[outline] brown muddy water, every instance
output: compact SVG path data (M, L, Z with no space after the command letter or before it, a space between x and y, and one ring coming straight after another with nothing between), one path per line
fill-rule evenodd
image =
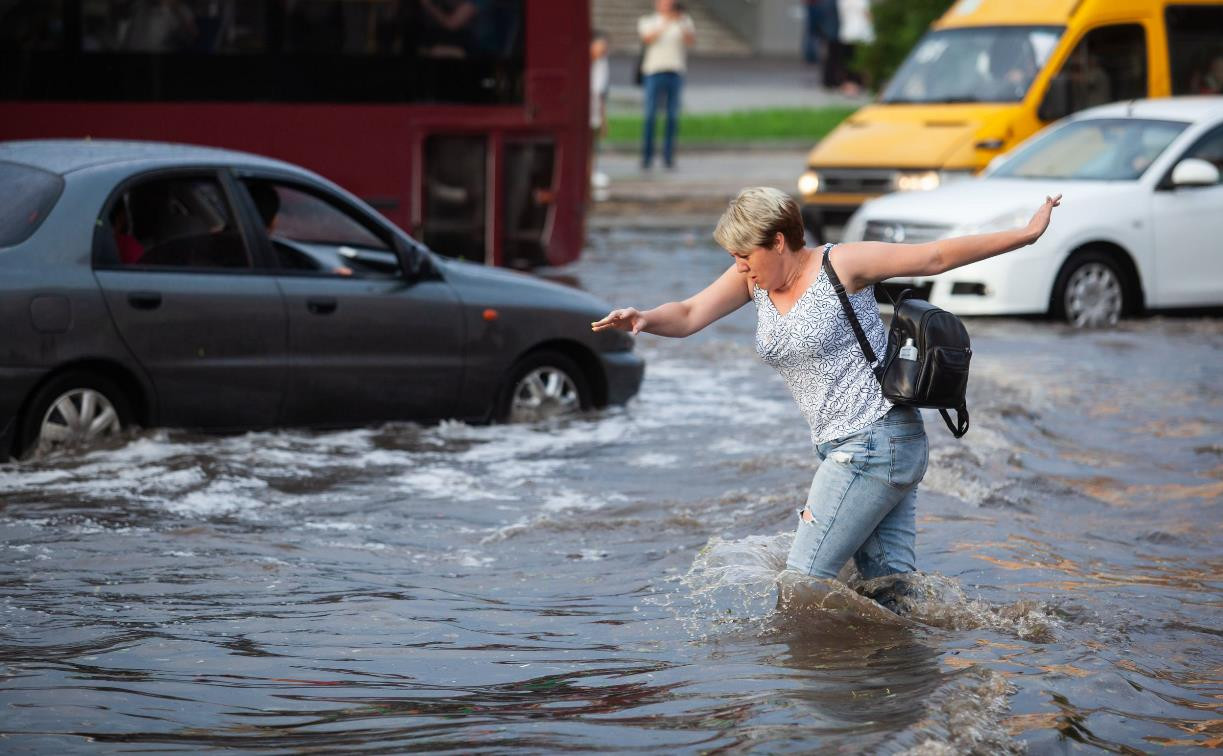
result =
M144 432L93 453L0 469L0 732L3 751L439 751L869 752L956 753L1194 750L1223 743L1223 517L1223 320L1148 318L1105 332L1078 333L1042 320L974 320L973 430L958 442L929 414L932 463L919 500L919 591L910 621L889 620L851 592L798 580L778 570L814 467L806 427L781 382L751 351L754 314L746 309L690 340L639 339L649 367L641 395L627 406L562 423L512 427L398 425L333 433L279 432L214 438L173 431ZM692 293L728 264L703 231L692 234L613 231L596 236L582 263L557 273L618 304L651 304ZM777 612L778 587L793 600Z

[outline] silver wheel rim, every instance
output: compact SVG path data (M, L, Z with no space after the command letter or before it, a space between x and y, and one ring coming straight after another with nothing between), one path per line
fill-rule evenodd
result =
M112 403L101 393L93 389L80 388L67 391L52 403L43 418L40 427L37 448L38 454L45 454L67 446L86 445L106 436L115 434L122 430L120 419Z
M564 370L549 366L542 366L532 370L515 385L513 392L509 418L511 422L532 422L563 415L576 413L581 407L579 394L575 382Z
M1089 263L1076 269L1069 278L1065 294L1065 307L1068 321L1076 327L1099 327L1116 325L1122 310L1123 295L1121 283L1114 271L1107 265L1100 263Z

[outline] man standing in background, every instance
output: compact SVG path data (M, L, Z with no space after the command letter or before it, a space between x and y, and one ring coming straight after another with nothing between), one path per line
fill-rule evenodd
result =
M641 17L638 22L638 33L644 48L642 67L645 101L642 167L648 171L652 166L654 150L655 114L661 101L665 101L666 117L664 128L663 158L666 168L674 168L674 140L677 132L683 76L686 68L686 51L695 41L695 30L692 20L675 0L655 0L655 14Z

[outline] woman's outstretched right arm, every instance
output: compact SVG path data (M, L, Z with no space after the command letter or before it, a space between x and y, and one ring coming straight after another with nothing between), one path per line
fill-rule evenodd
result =
M613 328L638 333L642 331L662 336L685 337L700 330L750 301L750 295L743 275L732 265L728 270L701 292L681 302L670 302L643 312L633 308L623 308L614 310L601 320L592 323L592 330L597 331Z

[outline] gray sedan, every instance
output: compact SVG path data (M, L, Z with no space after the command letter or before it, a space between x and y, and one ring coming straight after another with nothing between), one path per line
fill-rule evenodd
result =
M629 337L615 331L593 334L588 326L610 308L591 295L525 275L448 259L425 248L348 192L300 167L248 154L190 146L127 142L35 141L0 143L0 366L0 458L43 453L92 441L131 426L171 426L226 431L285 426L338 427L392 420L528 420L626 401L639 389L644 367Z

